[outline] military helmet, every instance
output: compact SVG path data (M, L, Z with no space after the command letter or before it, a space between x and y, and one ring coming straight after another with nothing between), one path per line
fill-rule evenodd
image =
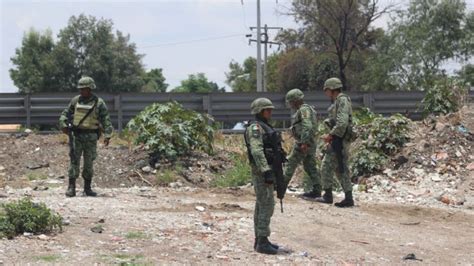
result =
M267 98L256 98L251 104L251 114L257 114L261 112L262 110L267 109L274 109L274 107L271 101Z
M79 80L77 88L79 89L84 88L91 88L89 89L94 90L96 88L94 80L90 77L86 76L84 76Z
M304 97L304 95L302 91L296 88L287 92L287 93L285 98L287 103L294 101L302 100Z
M327 89L334 90L339 89L343 87L341 80L338 78L330 78L325 81L323 89L325 90Z

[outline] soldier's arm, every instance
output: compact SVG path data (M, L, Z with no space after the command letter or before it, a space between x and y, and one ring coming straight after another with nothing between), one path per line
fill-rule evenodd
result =
M269 170L270 170L270 168L265 157L264 151L262 130L258 124L254 124L249 128L248 133L248 138L249 140L251 153L255 163L260 172L263 173Z
M345 97L341 97L337 99L337 104L336 123L333 129L331 130L330 135L334 135L339 137L343 137L349 124L349 107L350 109L349 103L350 105L349 100Z
M104 137L107 138L111 138L113 131L113 127L105 102L101 99L100 99L97 106L98 110L98 118L104 130Z
M314 132L313 131L312 110L311 111L309 107L304 107L300 110L301 120L301 143L305 144L309 144Z
M67 108L63 110L60 116L59 121L59 127L62 129L67 127L68 114L69 112L74 113L74 101L75 103L74 97L70 102Z

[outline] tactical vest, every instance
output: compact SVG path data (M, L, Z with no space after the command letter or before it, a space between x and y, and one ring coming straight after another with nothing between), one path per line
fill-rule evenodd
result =
M264 150L265 157L269 166L273 164L273 160L276 154L280 155L284 155L283 148L282 150L281 143L282 139L281 138L281 134L274 129L274 128L267 124L261 121L251 121L247 126L246 133L245 131L244 137L247 149L248 157L250 162L253 163L255 162L251 153L251 149L249 140L247 138L247 131L249 127L256 123L263 128L264 132L263 137L262 135Z
M83 129L89 129L94 130L99 128L99 124L97 110L98 99L97 98L94 100L90 101L86 103L79 103L79 101L76 102L75 107L73 119L73 124L76 128L79 124L78 128ZM83 118L90 112L91 112L85 119ZM80 121L84 120L83 119L85 120L79 125Z

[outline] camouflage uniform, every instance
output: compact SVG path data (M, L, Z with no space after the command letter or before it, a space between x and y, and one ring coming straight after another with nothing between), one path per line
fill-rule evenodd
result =
M329 144L328 146L322 162L321 171L323 189L333 189L334 173L342 187L344 192L352 191L352 185L349 170L349 152L350 142L345 135L346 135L346 130L350 125L350 118L352 114L352 110L351 101L348 95L342 93L337 96L335 103L330 107L328 119L324 120L326 124L331 124L331 121L335 121L335 125L332 128L329 134L343 138L343 172L341 173L337 171L338 167L336 156L331 146Z
M322 183L325 193L323 197L316 200L323 203L333 203L332 193L332 189L334 185L334 175L336 175L340 183L345 194L345 199L341 202L334 204L338 207L350 207L355 205L352 196L352 185L349 170L349 156L350 140L352 132L352 108L351 101L348 95L340 92L337 96L334 102L330 107L328 118L323 122L329 127L330 131L331 141L327 145L321 168ZM324 90L339 90L343 87L340 80L336 78L330 78L325 83ZM340 154L337 150L341 150Z
M73 98L66 109L62 113L59 120L59 124L60 128L67 128L68 118L68 114L71 113L73 117L74 135L74 147L75 151L74 155L75 161L71 161L68 172L70 184L74 184L75 190L75 181L78 177L80 172L80 159L83 154L84 160L82 175L85 181L84 190L89 189L93 175L93 162L97 156L96 148L100 130L103 129L104 133L104 138L110 139L113 129L105 101L92 93L91 97L85 98L79 95ZM78 89L88 87L94 90L95 86L94 82L91 78L85 77L79 81ZM78 124L91 108L93 109L88 117L77 127Z
M285 174L286 183L290 181L298 165L303 161L304 171L308 174L312 191L304 194L304 196L311 197L317 197L321 196L321 185L320 176L316 166L316 151L317 145L315 139L315 135L317 131L317 124L316 111L311 106L303 103L296 111L292 117L292 134L295 140L295 142L287 162L285 170ZM295 101L302 101L304 96L302 92L298 89L293 89L288 92L286 98L288 104ZM302 144L307 144L309 148L305 154L300 148Z
M250 123L244 134L245 141L247 146L252 175L253 183L256 196L256 201L254 213L254 224L255 238L254 249L261 253L270 254L276 254L278 246L273 244L268 241L268 236L270 236L270 221L274 211L275 202L274 197L274 187L273 183L275 179L273 175L271 167L268 162L265 148L268 147L267 137L270 132L265 131L274 129L263 119L259 115L263 109L274 109L274 107L269 99L263 98L257 98L252 104L252 114L256 114L256 121Z

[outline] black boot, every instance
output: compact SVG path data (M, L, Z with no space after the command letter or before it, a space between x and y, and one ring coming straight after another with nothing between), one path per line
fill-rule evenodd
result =
M310 199L315 199L321 197L321 191L316 189L313 189L313 190L309 192L305 192L302 196L302 197Z
M324 194L323 197L318 197L320 198L315 199L315 201L321 203L332 204L333 202L333 198L332 189L326 189Z
M68 187L66 193L64 194L68 197L72 197L76 196L76 188L75 183L76 185L76 180L70 178L69 181Z
M276 244L272 243L268 240L270 244L273 248L278 250L279 248L280 247ZM254 250L256 250L257 244L257 238L255 238L254 245Z
M350 207L354 206L354 201L352 195L352 191L348 191L350 192L345 192L345 199L338 203L335 203L335 206L341 208Z
M86 196L90 196L95 197L97 196L97 193L92 190L91 187L91 182L92 180L90 179L86 180L85 178L84 183L84 192Z
M272 247L271 243L269 242L267 237L259 237L258 236L257 241L256 251L260 253L273 255L278 253L278 250Z

